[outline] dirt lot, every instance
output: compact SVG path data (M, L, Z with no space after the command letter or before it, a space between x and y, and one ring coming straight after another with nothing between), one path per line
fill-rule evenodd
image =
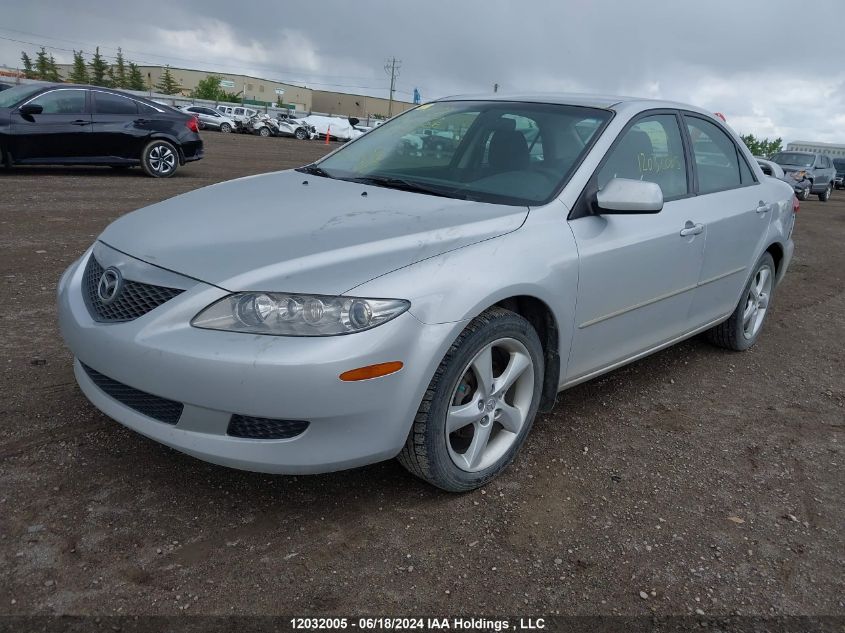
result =
M132 433L96 411L78 391L55 323L54 292L59 275L109 222L130 210L213 182L305 163L327 151L321 143L206 133L207 158L163 182L107 169L22 169L0 175L0 308L3 367L0 405L0 614L336 613L341 614L692 614L845 614L845 475L845 192L836 192L829 203L803 202L796 231L797 254L757 347L744 354L727 353L697 338L563 394L554 412L541 417L517 463L487 489L464 495L446 495L418 481L393 462L326 476L276 477L234 471L202 463Z

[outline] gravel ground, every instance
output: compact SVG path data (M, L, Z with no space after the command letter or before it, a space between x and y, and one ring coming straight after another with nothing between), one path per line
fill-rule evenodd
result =
M695 614L845 614L843 423L845 419L845 192L836 192L829 203L803 202L796 229L797 253L756 347L742 355L714 349L699 337L562 394L554 411L539 418L516 464L486 489L463 495L444 494L411 477L394 461L343 473L305 477L270 476L234 471L200 462L136 435L96 411L79 392L56 327L54 295L57 278L110 221L131 210L213 182L308 162L330 149L321 143L206 133L207 158L163 182L107 169L22 169L0 173L0 311L3 366L0 403L0 614L361 614Z

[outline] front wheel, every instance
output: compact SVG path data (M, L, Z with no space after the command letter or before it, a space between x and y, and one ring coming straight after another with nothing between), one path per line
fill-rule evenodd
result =
M801 201L806 201L809 199L810 193L810 187L808 187L802 190L802 192L796 197Z
M142 153L141 161L144 172L151 177L162 178L171 177L177 169L179 164L178 153L174 145L167 141L158 139L154 140L147 144Z
M295 132L295 138L299 140L304 140L306 139L308 135L306 130L302 128L297 128Z
M227 123L223 123L220 127L220 131L223 133L231 133L232 129L231 125Z
M708 337L710 342L720 347L737 351L743 351L751 347L756 341L760 333L770 305L776 277L776 268L772 257L767 251L757 262L754 273L744 289L742 298L731 316L727 320L708 331Z
M473 320L452 345L442 361L426 391L399 459L400 463L413 474L442 489L453 492L467 491L480 487L501 473L515 457L530 430L539 405L544 372L543 350L538 335L530 323L519 315L501 308L492 308Z
M818 194L818 197L821 202L827 202L831 196L833 187L832 183L829 183L826 189L822 193Z

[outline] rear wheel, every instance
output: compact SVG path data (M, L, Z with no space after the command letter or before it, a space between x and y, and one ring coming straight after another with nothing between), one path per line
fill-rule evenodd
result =
M413 474L442 489L455 492L466 491L482 486L503 471L515 457L530 430L539 404L544 370L542 346L535 330L523 317L502 308L492 308L472 321L453 344L440 364L422 400L404 448L398 457L401 464Z
M756 341L761 331L771 301L776 275L773 257L767 252L758 260L754 273L743 291L742 298L730 318L707 332L710 342L720 347L737 351L743 351L751 347Z
M223 123L220 127L220 131L224 133L229 133L233 130L232 129L231 125L227 123Z
M158 178L165 178L170 177L174 174L178 167L179 162L177 150L174 145L165 140L157 139L147 144L142 153L142 167L147 175Z
M818 197L821 202L825 202L828 201L832 193L832 189L833 187L832 183L829 183L826 189L822 193L818 194Z

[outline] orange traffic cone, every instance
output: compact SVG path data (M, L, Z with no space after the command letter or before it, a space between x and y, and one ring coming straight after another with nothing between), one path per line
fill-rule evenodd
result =
M329 145L330 139L330 130L331 128L329 124L327 131L325 139L325 144L328 145Z

